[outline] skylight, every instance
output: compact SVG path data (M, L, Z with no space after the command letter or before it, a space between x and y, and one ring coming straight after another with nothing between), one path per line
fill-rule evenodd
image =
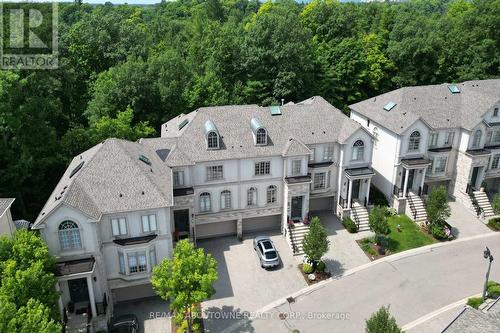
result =
M185 127L188 123L189 122L188 119L183 120L178 126L179 131L180 130Z
M460 93L460 92L459 88L455 85L448 85L448 89L449 89L451 93L456 94L456 93Z
M272 116L280 115L282 114L281 110L279 106L270 106L270 109L269 107Z
M151 165L151 162L149 158L144 155L140 155L139 157L139 161L140 160L146 164L149 165Z
M397 104L391 101L392 102L387 103L384 107L384 110L389 111L393 109Z
M83 167L84 163L84 161L80 162L71 172L69 178L71 178Z

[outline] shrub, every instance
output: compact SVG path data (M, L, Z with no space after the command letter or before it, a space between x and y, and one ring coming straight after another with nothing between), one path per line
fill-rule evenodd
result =
M482 297L473 297L468 299L467 304L468 305L476 309L480 308L479 307L484 301Z
M366 321L366 326L365 333L401 333L402 331L397 324L395 318L391 315L389 311L389 307L385 307L383 306Z
M394 208L389 208L387 211L387 216L393 216L397 215L397 210Z
M389 232L389 228L387 220L387 208L383 206L375 206L371 211L369 217L369 222L370 228L374 231L376 235L384 234L388 234Z
M304 264L303 265L303 271L305 274L309 274L313 272L313 268L312 265L306 263Z
M500 195L498 194L496 194L493 199L492 202L492 207L494 211L495 214L500 214Z
M429 222L432 224L438 224L443 225L446 220L451 214L451 210L448 203L448 194L446 189L444 186L440 186L432 190L427 200L426 207Z
M436 224L430 224L429 229L430 227L430 231L434 238L435 238L440 240L448 238L444 230L443 226Z
M496 298L500 297L500 283L499 283L495 281L489 281L488 283L487 290L488 296L492 298Z
M488 226L493 230L500 231L500 218L493 218L488 221Z
M316 268L317 270L317 271L321 272L325 272L326 268L326 265L324 261L319 261Z
M369 193L370 201L376 206L389 206L389 203L385 195L378 188L371 184L370 189L370 195Z
M343 226L345 227L348 232L352 233L356 233L358 230L358 228L354 221L350 218L348 217L344 217L342 221Z

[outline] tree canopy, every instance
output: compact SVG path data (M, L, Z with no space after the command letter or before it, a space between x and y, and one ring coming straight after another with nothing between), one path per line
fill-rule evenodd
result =
M341 3L334 0L314 0L307 4L286 0L262 2L255 0L177 0L146 6L104 4L93 6L79 2L59 4L59 68L55 70L1 70L0 78L0 197L17 197L12 214L31 220L37 215L72 157L106 136L112 135L134 140L139 136L153 136L165 120L207 105L256 103L262 105L301 100L319 94L339 108L347 112L347 105L405 85L430 84L499 77L500 59L500 0L417 0L401 2Z

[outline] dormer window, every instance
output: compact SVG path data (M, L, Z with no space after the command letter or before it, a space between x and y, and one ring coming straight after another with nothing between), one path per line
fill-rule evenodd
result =
M250 122L250 127L252 131L254 138L255 144L258 145L267 145L267 130L263 127L261 122L256 118L252 118Z
M211 120L207 120L204 125L204 129L203 129L206 136L207 146L208 149L219 149L220 147L220 136L218 131L215 125Z

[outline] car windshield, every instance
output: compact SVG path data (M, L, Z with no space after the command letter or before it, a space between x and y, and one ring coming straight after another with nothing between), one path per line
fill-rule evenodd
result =
M272 249L273 247L271 242L269 241L266 241L262 242L262 243L265 249Z
M265 258L268 259L275 259L277 258L277 254L276 251L269 251L265 253Z

